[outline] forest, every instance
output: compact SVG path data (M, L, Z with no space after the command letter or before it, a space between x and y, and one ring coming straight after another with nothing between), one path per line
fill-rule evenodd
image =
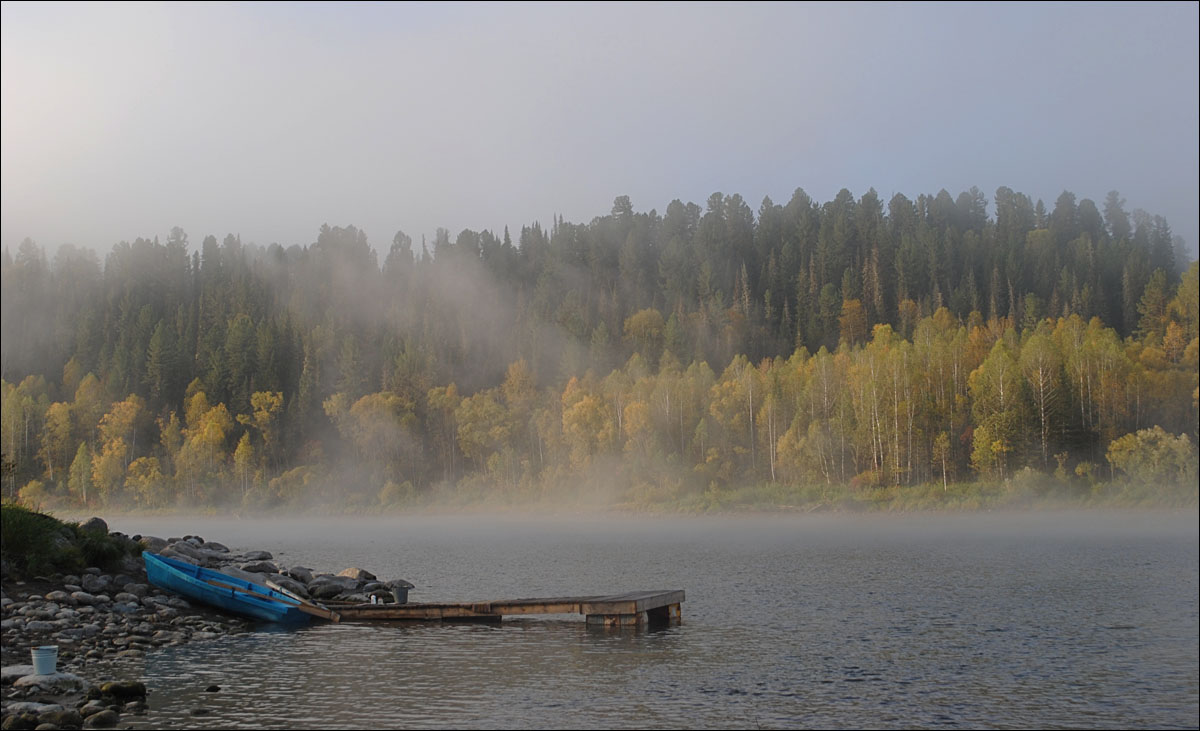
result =
M251 509L331 507L364 511L439 503L574 501L600 505L719 507L748 486L776 503L828 501L830 495L1002 489L1015 484L1085 496L1130 483L1145 500L1196 502L1200 353L1197 267L1163 218L1126 207L1116 190L1100 205L1064 191L1051 207L1002 186L990 201L978 190L882 200L874 190L818 203L799 188L783 206L765 198L755 213L741 196L714 193L703 206L673 200L663 212L638 212L625 195L589 223L529 223L516 232L438 230L431 242L395 233L385 251L354 226L322 226L308 245L243 243L238 235L205 236L196 247L186 232L119 242L102 258L92 249L63 244L52 255L28 238L2 261L2 498L35 506Z

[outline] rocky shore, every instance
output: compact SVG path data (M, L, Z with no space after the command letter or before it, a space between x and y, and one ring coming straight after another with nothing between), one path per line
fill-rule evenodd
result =
M6 569L0 587L0 657L3 670L0 685L1 729L101 728L118 726L125 714L147 714L147 687L138 681L114 681L104 675L122 673L122 667L155 649L247 631L254 623L202 605L197 605L149 584L140 556L127 558L115 573L92 567L77 575L57 575L15 580ZM231 552L225 545L196 536L171 537L112 535L149 551L261 583L267 579L305 598L368 602L406 601L410 584L404 580L381 581L364 569L350 567L337 574L319 573L308 567L279 565L268 551ZM57 673L37 676L30 662L32 648L49 645L58 646ZM92 519L91 529L108 531L102 520Z

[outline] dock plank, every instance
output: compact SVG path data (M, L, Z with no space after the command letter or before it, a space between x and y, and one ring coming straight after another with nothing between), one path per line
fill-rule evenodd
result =
M557 614L584 614L591 620L593 616L644 618L647 611L665 610L659 614L678 620L680 614L678 605L685 600L684 590L631 591L619 594L497 600L478 602L454 602L387 604L329 604L346 621L499 621L505 616Z

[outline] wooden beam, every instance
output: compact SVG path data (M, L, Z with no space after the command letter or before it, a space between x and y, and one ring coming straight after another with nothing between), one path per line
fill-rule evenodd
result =
M508 615L561 614L585 614L591 623L591 616L628 617L609 624L624 625L675 619L680 615L679 605L684 599L684 590L632 592L624 594L502 600L483 602L381 604L328 604L346 620L498 621ZM637 621L628 620L634 616L641 616Z

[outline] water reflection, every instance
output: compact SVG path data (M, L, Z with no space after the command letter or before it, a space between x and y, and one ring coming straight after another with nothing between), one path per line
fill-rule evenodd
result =
M417 598L466 600L681 587L688 591L683 624L657 631L588 627L581 619L507 619L502 625L380 624L316 625L289 633L265 631L149 653L143 664L152 710L139 727L369 728L478 727L482 728L979 727L1097 727L1194 726L1198 711L1197 546L1194 514L1147 533L1122 529L1104 516L1045 523L1010 532L953 521L853 531L791 521L715 521L569 525L529 523L478 531L444 518L435 531L417 521L365 521L352 531L307 532L303 542L255 525L253 547L276 546L280 560L328 569L354 564L413 580L426 591Z

